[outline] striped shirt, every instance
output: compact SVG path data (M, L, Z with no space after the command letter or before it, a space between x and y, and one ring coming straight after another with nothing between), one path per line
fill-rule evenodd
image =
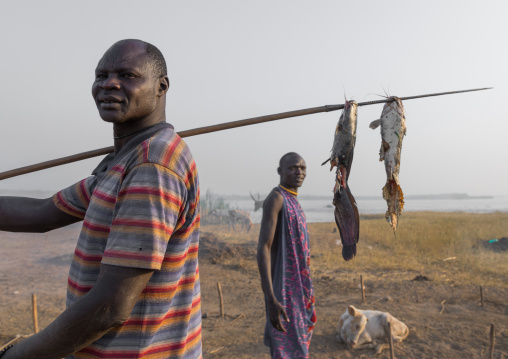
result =
M98 340L76 353L69 358L94 358L193 359L202 357L201 340L201 312L198 261L199 211L199 188L196 166L188 147L169 125L164 123L149 129L134 138L115 156L111 154L100 164L93 175L54 195L53 201L60 210L83 219L83 224L69 272L67 296L67 306L71 305L79 298L89 291L97 281L101 264L150 269L155 270L129 317L123 325L115 327Z

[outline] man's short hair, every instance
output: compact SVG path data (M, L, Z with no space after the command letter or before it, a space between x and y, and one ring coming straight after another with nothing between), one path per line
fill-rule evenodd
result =
M158 48L153 45L149 43L145 42L146 46L146 52L152 62L153 69L153 73L154 77L158 78L163 76L167 76L167 68L166 63L164 57Z
M301 158L301 157L298 153L294 152L291 152L287 153L281 157L279 163L279 167L282 167L285 160L290 157L293 156L297 156Z

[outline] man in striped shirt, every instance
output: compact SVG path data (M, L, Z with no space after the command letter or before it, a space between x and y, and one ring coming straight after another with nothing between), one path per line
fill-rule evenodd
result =
M47 328L7 350L1 359L22 358L100 358L193 359L202 357L199 271L198 266L199 206L199 187L196 166L188 147L165 120L165 98L169 85L164 58L157 48L140 40L122 40L108 49L98 64L92 93L102 119L113 124L115 152L107 156L89 177L45 200L11 197L0 198L0 230L34 232L43 232L84 220L69 273L66 310Z

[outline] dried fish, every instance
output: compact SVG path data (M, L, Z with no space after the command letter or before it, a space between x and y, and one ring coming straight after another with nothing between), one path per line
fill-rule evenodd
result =
M337 166L335 186L333 190L334 194L333 203L335 207L335 220L339 230L343 247L342 254L343 258L347 261L353 258L356 254L356 244L359 239L359 214L356 202L350 190L348 180L353 159L354 150L356 139L357 117L357 103L354 101L347 101L336 128L333 145L330 157L323 165L329 161L331 165L330 171Z
M401 100L396 97L389 97L394 100L385 104L382 111L381 118L372 122L369 127L375 129L381 125L381 133L382 141L380 151L380 161L384 161L387 178L386 184L383 188L383 198L386 200L388 208L385 217L387 221L391 226L395 235L398 224L398 218L402 212L404 204L404 199L402 190L399 181L399 176L401 152L403 139L406 134L406 122L404 108Z

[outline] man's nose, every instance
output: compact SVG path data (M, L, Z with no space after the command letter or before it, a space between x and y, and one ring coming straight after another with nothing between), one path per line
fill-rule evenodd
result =
M118 89L120 88L120 84L118 80L117 76L113 75L109 75L103 82L102 81L100 87L104 89Z

